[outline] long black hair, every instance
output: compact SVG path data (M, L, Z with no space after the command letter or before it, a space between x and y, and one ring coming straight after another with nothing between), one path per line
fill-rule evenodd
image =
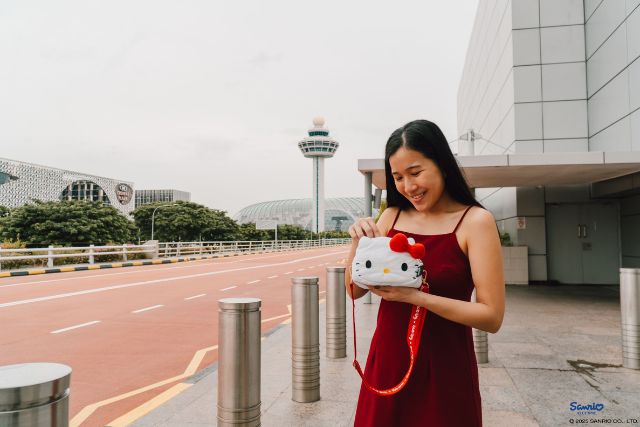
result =
M391 171L389 159L399 148L403 147L419 152L436 163L443 175L445 184L445 190L452 199L462 204L470 206L482 206L475 198L467 183L465 178L456 161L454 156L444 135L437 125L427 120L415 120L394 131L387 141L385 149L385 166L387 201L388 207L398 207L401 211L413 207L410 201L398 192Z

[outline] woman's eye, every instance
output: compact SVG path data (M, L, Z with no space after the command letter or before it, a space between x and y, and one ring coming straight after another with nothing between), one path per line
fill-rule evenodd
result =
M413 176L417 176L423 171L419 171L419 172L412 173L411 175Z
M371 261L367 260L365 264L366 268L371 268L372 264Z
M401 267L402 271L407 271L408 267L409 266L405 263L402 263Z

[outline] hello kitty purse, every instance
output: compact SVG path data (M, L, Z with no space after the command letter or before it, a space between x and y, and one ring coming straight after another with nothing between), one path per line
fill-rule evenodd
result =
M352 280L350 284L352 293L354 284L368 290L368 286L400 286L417 288L424 292L428 293L429 289L422 260L425 253L424 245L415 243L414 239L408 239L403 233L397 233L392 238L386 237L369 238L361 237L351 266ZM353 365L360 376L366 388L379 396L389 396L397 393L406 385L413 369L419 346L427 308L416 306L412 307L407 333L407 342L410 353L410 362L408 370L400 382L395 386L384 390L376 388L367 382L357 359L355 317L355 300L352 299L354 339L354 360Z

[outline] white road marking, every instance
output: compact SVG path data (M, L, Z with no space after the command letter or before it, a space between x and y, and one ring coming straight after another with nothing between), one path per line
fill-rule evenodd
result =
M306 270L303 268L299 268L301 269L297 269L296 271L302 271Z
M259 280L255 280L253 281L247 282L247 284L253 284L261 281Z
M306 258L299 258L291 261L232 269L201 273L182 276L177 276L152 280L110 286L98 288L52 295L41 297L14 301L0 304L0 309L9 307L59 299L91 294L114 290L147 285L154 285L173 281L189 279L200 277L204 277L239 271L253 270L263 268L268 268L285 265L289 265L306 260L336 255L334 253L330 253Z
M190 300L198 298L205 296L207 295L205 294L201 294L193 296L185 298L183 299L185 300Z
M96 320L97 321L92 321L77 325L57 330L49 332L52 334L56 334L76 329L100 323L100 321Z
M130 312L136 314L152 310L163 307L165 305L154 305L156 306L152 306L144 308Z
M237 288L237 286L232 286L228 287L220 290L222 291L226 291L232 289Z
M291 274L294 272L290 271L283 274L287 275Z
M276 278L279 276L275 275L273 276L269 276L268 279L271 279Z

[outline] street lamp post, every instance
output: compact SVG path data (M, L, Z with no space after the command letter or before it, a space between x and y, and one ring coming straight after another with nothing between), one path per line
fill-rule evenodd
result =
M154 240L154 224L155 214L157 210L161 207L175 206L178 204L169 204L167 205L160 205L155 208L152 213L151 235L151 240Z

